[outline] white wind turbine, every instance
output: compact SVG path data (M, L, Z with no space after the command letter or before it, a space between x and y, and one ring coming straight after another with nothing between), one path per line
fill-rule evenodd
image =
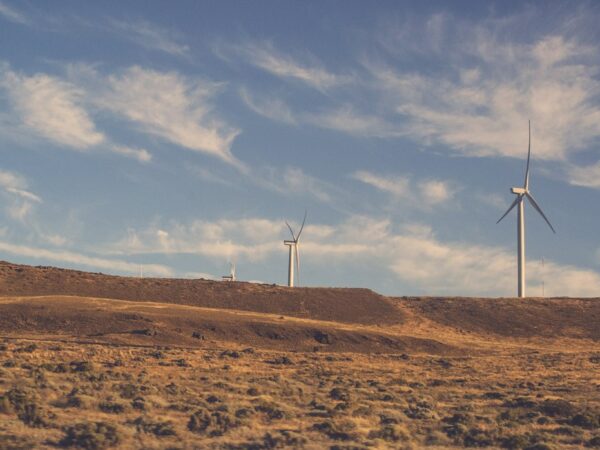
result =
M235 263L231 262L230 265L230 274L228 275L222 276L222 280L225 281L236 281L236 268Z
M527 164L526 168L525 179L523 187L515 187L511 188L511 192L517 196L508 209L497 222L498 223L516 206L518 206L517 215L518 249L518 297L525 298L525 234L524 211L524 200L527 198L536 211L541 215L554 233L556 233L548 219L544 214L539 206L529 191L529 171L531 151L531 126L529 120L529 140Z
M289 246L289 255L288 278L288 287L294 287L294 258L295 260L296 268L298 273L297 277L299 282L300 265L299 250L299 240L306 221L307 211L305 211L303 222L297 235L295 235L291 227L287 221L285 222L292 236L292 240L284 240L284 245Z

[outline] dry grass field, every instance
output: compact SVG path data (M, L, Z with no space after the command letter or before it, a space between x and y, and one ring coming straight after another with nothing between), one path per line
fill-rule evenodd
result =
M136 279L0 263L0 448L276 449L449 448L476 447L525 449L600 448L600 299L546 299L386 298L366 290L338 289L289 289L275 286L190 280Z

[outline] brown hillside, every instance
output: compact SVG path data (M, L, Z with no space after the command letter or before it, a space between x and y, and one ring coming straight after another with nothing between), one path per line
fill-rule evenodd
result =
M544 299L540 298L529 298L525 299L511 298L480 299L474 298L447 298L433 297L421 298L406 297L393 299L400 307L411 312L415 316L427 319L439 324L478 334L492 334L503 337L524 338L536 337L553 338L569 337L574 338L585 338L600 341L600 299L596 298L581 299L563 298Z
M0 296L70 295L74 296L106 298L135 301L148 301L206 307L243 310L349 323L376 324L389 324L402 322L403 317L401 311L394 307L388 299L367 289L321 288L290 288L273 285L238 282L231 283L199 279L138 278L115 276L49 267L36 267L0 262Z
M86 343L102 343L123 345L204 347L211 346L216 342L232 342L239 345L289 351L368 352L423 352L433 354L454 354L459 352L451 346L430 339L388 333L366 327L342 325L338 323L294 318L270 314L207 308L151 302L140 302L84 297L46 296L42 297L5 297L0 300L0 336L16 337L48 338Z
M72 330L74 336L110 335L111 342L119 342L118 336L129 336L123 342L136 342L135 330L149 328L161 331L153 337L155 343L188 345L193 330L200 329L211 338L274 348L305 349L311 346L321 331L331 337L326 349L340 351L397 351L410 348L437 351L450 351L435 346L443 342L469 346L464 340L465 333L481 341L510 338L585 339L600 341L600 299L553 299L529 298L525 300L505 298L492 299L424 297L387 298L365 289L319 288L290 288L273 285L203 280L122 277L48 267L36 267L0 262L0 296L6 297L0 308L0 331L60 334ZM128 315L123 316L122 305L114 304L113 311L107 304L96 310L93 303L99 299L112 299L144 304L137 307L127 304ZM407 345L407 335L421 340L436 339L437 344L421 341ZM53 297L39 300L14 298L36 296ZM64 296L78 297L79 301L64 300ZM175 305L187 306L187 310L177 309ZM149 343L145 337L140 342Z

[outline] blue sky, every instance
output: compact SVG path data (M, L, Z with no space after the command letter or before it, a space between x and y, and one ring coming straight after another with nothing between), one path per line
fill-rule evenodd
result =
M137 276L141 264L146 275L219 278L228 272L229 261L236 261L239 279L284 284L287 274L286 219L297 226L306 208L309 216L301 241L301 284L309 286L360 286L395 295L516 295L516 214L494 224L513 200L509 188L523 183L527 143L527 120L533 121L531 190L558 232L555 236L530 206L526 205L528 294L563 295L600 295L600 238L596 227L600 216L600 30L600 7L594 2L362 2L343 1L167 2L0 1L0 258L16 262L59 266Z

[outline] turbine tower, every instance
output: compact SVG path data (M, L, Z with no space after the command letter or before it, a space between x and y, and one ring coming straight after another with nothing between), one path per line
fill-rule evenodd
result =
M236 281L236 270L235 263L230 263L230 274L228 275L222 276L222 280L225 281Z
M516 206L518 206L517 215L518 252L518 298L525 298L525 232L524 209L525 199L526 197L533 207L543 218L554 233L556 233L553 227L533 197L529 189L529 178L531 147L531 126L529 120L529 140L527 164L524 183L523 187L515 187L511 188L511 192L517 196L508 209L497 222L498 223Z
M299 248L299 240L306 221L307 212L305 209L305 212L301 227L297 235L296 235L291 227L287 221L285 222L292 236L292 240L284 240L283 244L289 247L289 255L288 278L288 286L293 288L295 284L294 275L294 260L295 260L298 282L299 280L300 267Z

